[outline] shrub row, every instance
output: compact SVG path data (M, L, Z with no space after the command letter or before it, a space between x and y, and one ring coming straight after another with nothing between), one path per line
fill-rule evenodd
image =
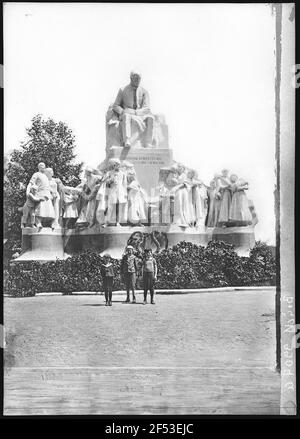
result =
M258 242L251 251L249 257L239 257L232 245L222 242L210 242L206 248L184 241L172 247L155 254L158 265L158 279L156 283L156 289L201 288L232 286L270 285L276 285L276 266L274 258L266 244ZM102 258L97 252L89 250L66 259L42 263L33 261L27 262L12 263L4 274L4 292L16 297L32 296L39 292L62 292L66 294L77 291L102 291L102 280L100 270L100 265ZM125 289L120 274L120 260L113 260L115 269L114 290ZM142 288L141 279L138 276L137 287Z

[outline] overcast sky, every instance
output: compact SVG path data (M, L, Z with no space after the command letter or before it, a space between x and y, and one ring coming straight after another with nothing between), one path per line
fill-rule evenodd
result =
M275 120L274 97L275 62L275 18L272 14L270 5L263 4L55 4L5 3L4 9L5 151L15 148L26 136L25 131L34 115L40 113L46 118L65 121L76 136L78 159L94 167L103 160L105 153L105 113L108 106L115 99L118 88L129 83L129 73L133 68L142 72L142 86L149 91L152 112L165 114L170 136L169 142L173 152L174 159L198 170L201 177L207 184L215 173L226 167L248 181L250 185L249 196L254 201L259 219L255 237L273 244L275 240L275 222L273 193L275 182Z

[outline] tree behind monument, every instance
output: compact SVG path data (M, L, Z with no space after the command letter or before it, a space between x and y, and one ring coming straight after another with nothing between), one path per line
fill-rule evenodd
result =
M24 204L26 187L32 175L36 170L37 163L44 162L54 170L54 176L61 179L64 184L74 186L80 183L80 175L82 167L82 163L75 163L76 155L74 152L76 146L75 141L75 137L71 129L63 122L55 122L52 118L43 119L42 115L38 114L32 120L31 126L26 129L27 139L21 143L19 148L13 150L9 156L6 164L4 184L4 238L8 240L4 246L8 249L13 249L21 246L21 236L20 221L21 215L18 209Z

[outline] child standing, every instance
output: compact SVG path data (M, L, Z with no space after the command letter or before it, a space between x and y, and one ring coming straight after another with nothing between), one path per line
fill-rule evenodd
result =
M157 264L155 258L153 257L152 250L150 249L146 249L142 267L143 278L144 292L144 300L143 304L147 304L147 295L148 289L150 292L151 304L155 304L154 299L154 284L157 278Z
M134 254L134 250L133 246L129 245L126 248L126 253L123 257L121 263L121 272L126 284L127 297L126 302L130 302L130 290L132 290L133 299L131 303L136 303L135 292L136 274L138 270L137 258Z
M112 306L112 291L114 275L114 271L113 264L111 260L111 256L109 254L105 254L103 257L104 261L101 265L101 276L102 274L104 292L105 294L106 306Z

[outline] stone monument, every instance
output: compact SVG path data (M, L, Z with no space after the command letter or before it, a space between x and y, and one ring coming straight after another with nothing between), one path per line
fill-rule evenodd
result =
M45 164L39 164L39 172L34 175L29 183L27 193L35 183L38 193L46 197L36 207L37 224L22 228L23 244L22 253L16 261L29 260L47 260L62 258L87 249L94 249L102 253L109 252L112 257L120 258L128 241L139 248L150 247L156 250L174 245L183 240L206 246L210 240L221 240L235 245L238 253L247 254L255 243L254 230L257 220L253 202L247 199L248 182L225 169L215 175L209 185L205 184L195 169L191 169L180 163L175 162L168 141L168 129L164 116L151 113L148 92L140 86L141 75L133 71L130 76L130 84L119 90L115 101L109 108L106 114L106 159L96 168L86 168L83 182L75 188L64 186L61 181L56 186L52 169L48 169L48 179L45 174ZM44 220L50 221L49 228Z

